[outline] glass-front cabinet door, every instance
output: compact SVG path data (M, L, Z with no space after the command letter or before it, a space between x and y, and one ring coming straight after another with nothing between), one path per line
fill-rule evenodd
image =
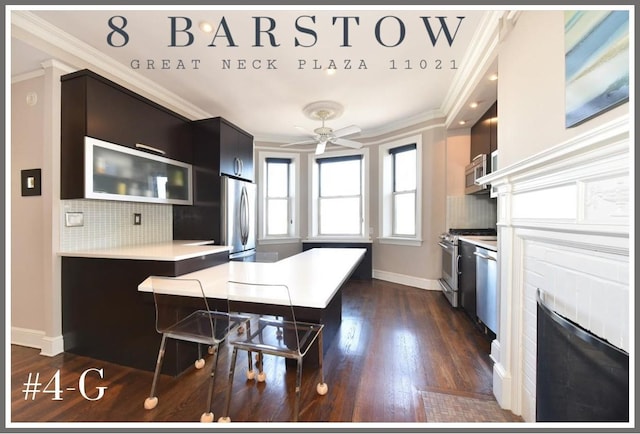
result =
M85 136L85 198L141 202L147 202L192 205L192 166L188 164Z

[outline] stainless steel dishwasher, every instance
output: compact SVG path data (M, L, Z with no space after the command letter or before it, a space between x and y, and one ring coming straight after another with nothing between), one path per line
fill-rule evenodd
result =
M497 281L497 252L477 246L474 254L476 257L476 312L477 316L485 325L489 329L496 334L498 329L498 304Z

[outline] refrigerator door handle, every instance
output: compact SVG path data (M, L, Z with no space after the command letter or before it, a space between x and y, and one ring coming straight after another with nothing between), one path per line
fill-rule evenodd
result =
M247 189L243 185L241 194L240 211L240 228L241 242L243 246L247 244L249 233L248 229L249 219L249 208Z

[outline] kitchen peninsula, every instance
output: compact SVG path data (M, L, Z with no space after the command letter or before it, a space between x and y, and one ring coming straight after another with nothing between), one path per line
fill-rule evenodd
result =
M155 312L153 298L146 280L151 275L175 276L200 279L212 309L226 309L226 281L231 280L266 283L279 283L288 285L292 293L292 300L298 320L319 322L325 325L324 352L338 331L342 316L342 286L362 260L365 250L352 248L309 250L274 263L261 263L228 261L228 251L222 246L201 245L205 243L175 241L170 243L131 247L70 252L62 252L63 330L65 351L146 370L154 369L160 337L155 328ZM175 376L192 364L197 352L195 346L180 342L172 342L168 346L163 372ZM264 304L264 300L258 298L247 302Z

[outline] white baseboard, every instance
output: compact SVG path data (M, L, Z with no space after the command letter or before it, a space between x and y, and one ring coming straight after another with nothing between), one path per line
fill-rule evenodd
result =
M421 278L397 273L380 270L373 270L373 278L395 283L416 287L421 289L441 291L437 280Z
M493 393L501 408L510 410L517 414L512 407L511 397L509 393L511 389L511 377L501 363L496 362L493 366Z
M17 327L11 327L11 343L14 344L28 347L40 349L42 355L49 356L53 356L62 353L64 350L64 342L62 336L52 337L46 336L44 332L39 330L28 329Z

